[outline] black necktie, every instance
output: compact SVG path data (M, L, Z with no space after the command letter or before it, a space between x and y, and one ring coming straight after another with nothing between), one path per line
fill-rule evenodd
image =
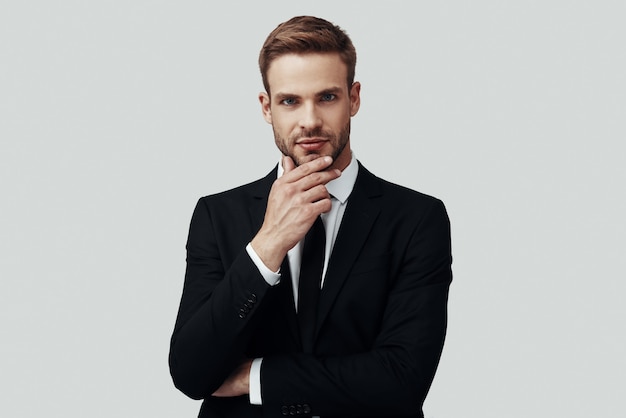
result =
M299 282L298 305L298 319L304 352L311 353L313 348L313 341L316 323L317 306L319 298L321 280L324 261L325 245L325 231L323 223L319 216L305 237L303 249Z

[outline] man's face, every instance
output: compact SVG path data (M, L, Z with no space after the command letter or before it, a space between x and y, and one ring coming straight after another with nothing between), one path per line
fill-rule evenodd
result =
M259 95L265 120L272 125L277 146L283 154L291 157L297 166L322 156L332 156L334 161L332 167L342 170L349 164L351 157L349 141L350 127L350 118L357 113L360 105L360 85L357 81L349 89L346 82L347 76L347 68L337 53L309 53L300 55L292 54L280 56L271 63L267 73L271 96L265 93Z

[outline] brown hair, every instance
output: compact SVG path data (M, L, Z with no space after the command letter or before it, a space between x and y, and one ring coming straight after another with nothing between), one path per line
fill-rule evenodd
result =
M311 16L298 16L280 24L269 34L260 52L259 59L259 65L265 90L269 93L269 84L267 78L267 72L272 61L282 55L289 54L320 53L337 52L347 67L347 82L349 87L353 84L355 75L356 57L356 51L348 35L339 27L323 19Z

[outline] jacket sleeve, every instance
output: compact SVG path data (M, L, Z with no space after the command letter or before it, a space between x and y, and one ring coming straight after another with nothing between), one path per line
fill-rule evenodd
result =
M202 198L197 204L192 217L187 244L187 264L183 292L170 346L169 362L170 372L176 387L191 398L198 399L209 397L240 362L255 325L255 312L270 287L265 281L245 250L245 242L232 259L225 263L223 257L223 249L218 243L224 231L218 233L216 223L212 218L206 198Z
M277 415L295 405L305 405L312 415L383 416L421 414L421 408L434 376L442 350L446 332L448 291L452 276L449 220L443 203L433 199L434 203L413 230L400 267L390 289L380 331L371 350L353 354L322 358L300 353L265 357L261 371L263 404L267 416Z

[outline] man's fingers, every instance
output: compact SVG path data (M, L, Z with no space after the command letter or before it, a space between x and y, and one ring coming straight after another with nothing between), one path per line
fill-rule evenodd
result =
M332 204L330 198L326 198L317 201L311 204L314 208L314 210L318 215L315 217L319 216L319 214L328 212L332 209ZM313 221L311 224L312 225Z
M317 168L327 168L327 162L325 161L318 162L318 160L323 160L320 158L295 168L281 177L280 182L284 184L291 184L295 186L295 190L304 191L319 185L324 185L341 176L341 171L336 169L328 170L317 170Z
M246 360L235 369L212 395L216 397L229 397L240 396L245 394L249 394L249 376L252 360Z
M324 156L311 161L294 168L288 172L286 168L283 178L284 176L286 181L291 182L296 181L312 173L322 171L328 168L333 162L332 158L328 156ZM284 163L285 161L288 159L284 159ZM293 161L290 162L293 164Z
M308 202L313 203L325 199L330 199L330 195L327 190L325 186L321 184L319 184L301 193L301 198L303 202Z
M329 171L315 172L311 173L298 181L297 186L298 189L303 191L308 190L316 186L321 185L325 185L329 182L339 177L341 173L339 170L331 170Z

